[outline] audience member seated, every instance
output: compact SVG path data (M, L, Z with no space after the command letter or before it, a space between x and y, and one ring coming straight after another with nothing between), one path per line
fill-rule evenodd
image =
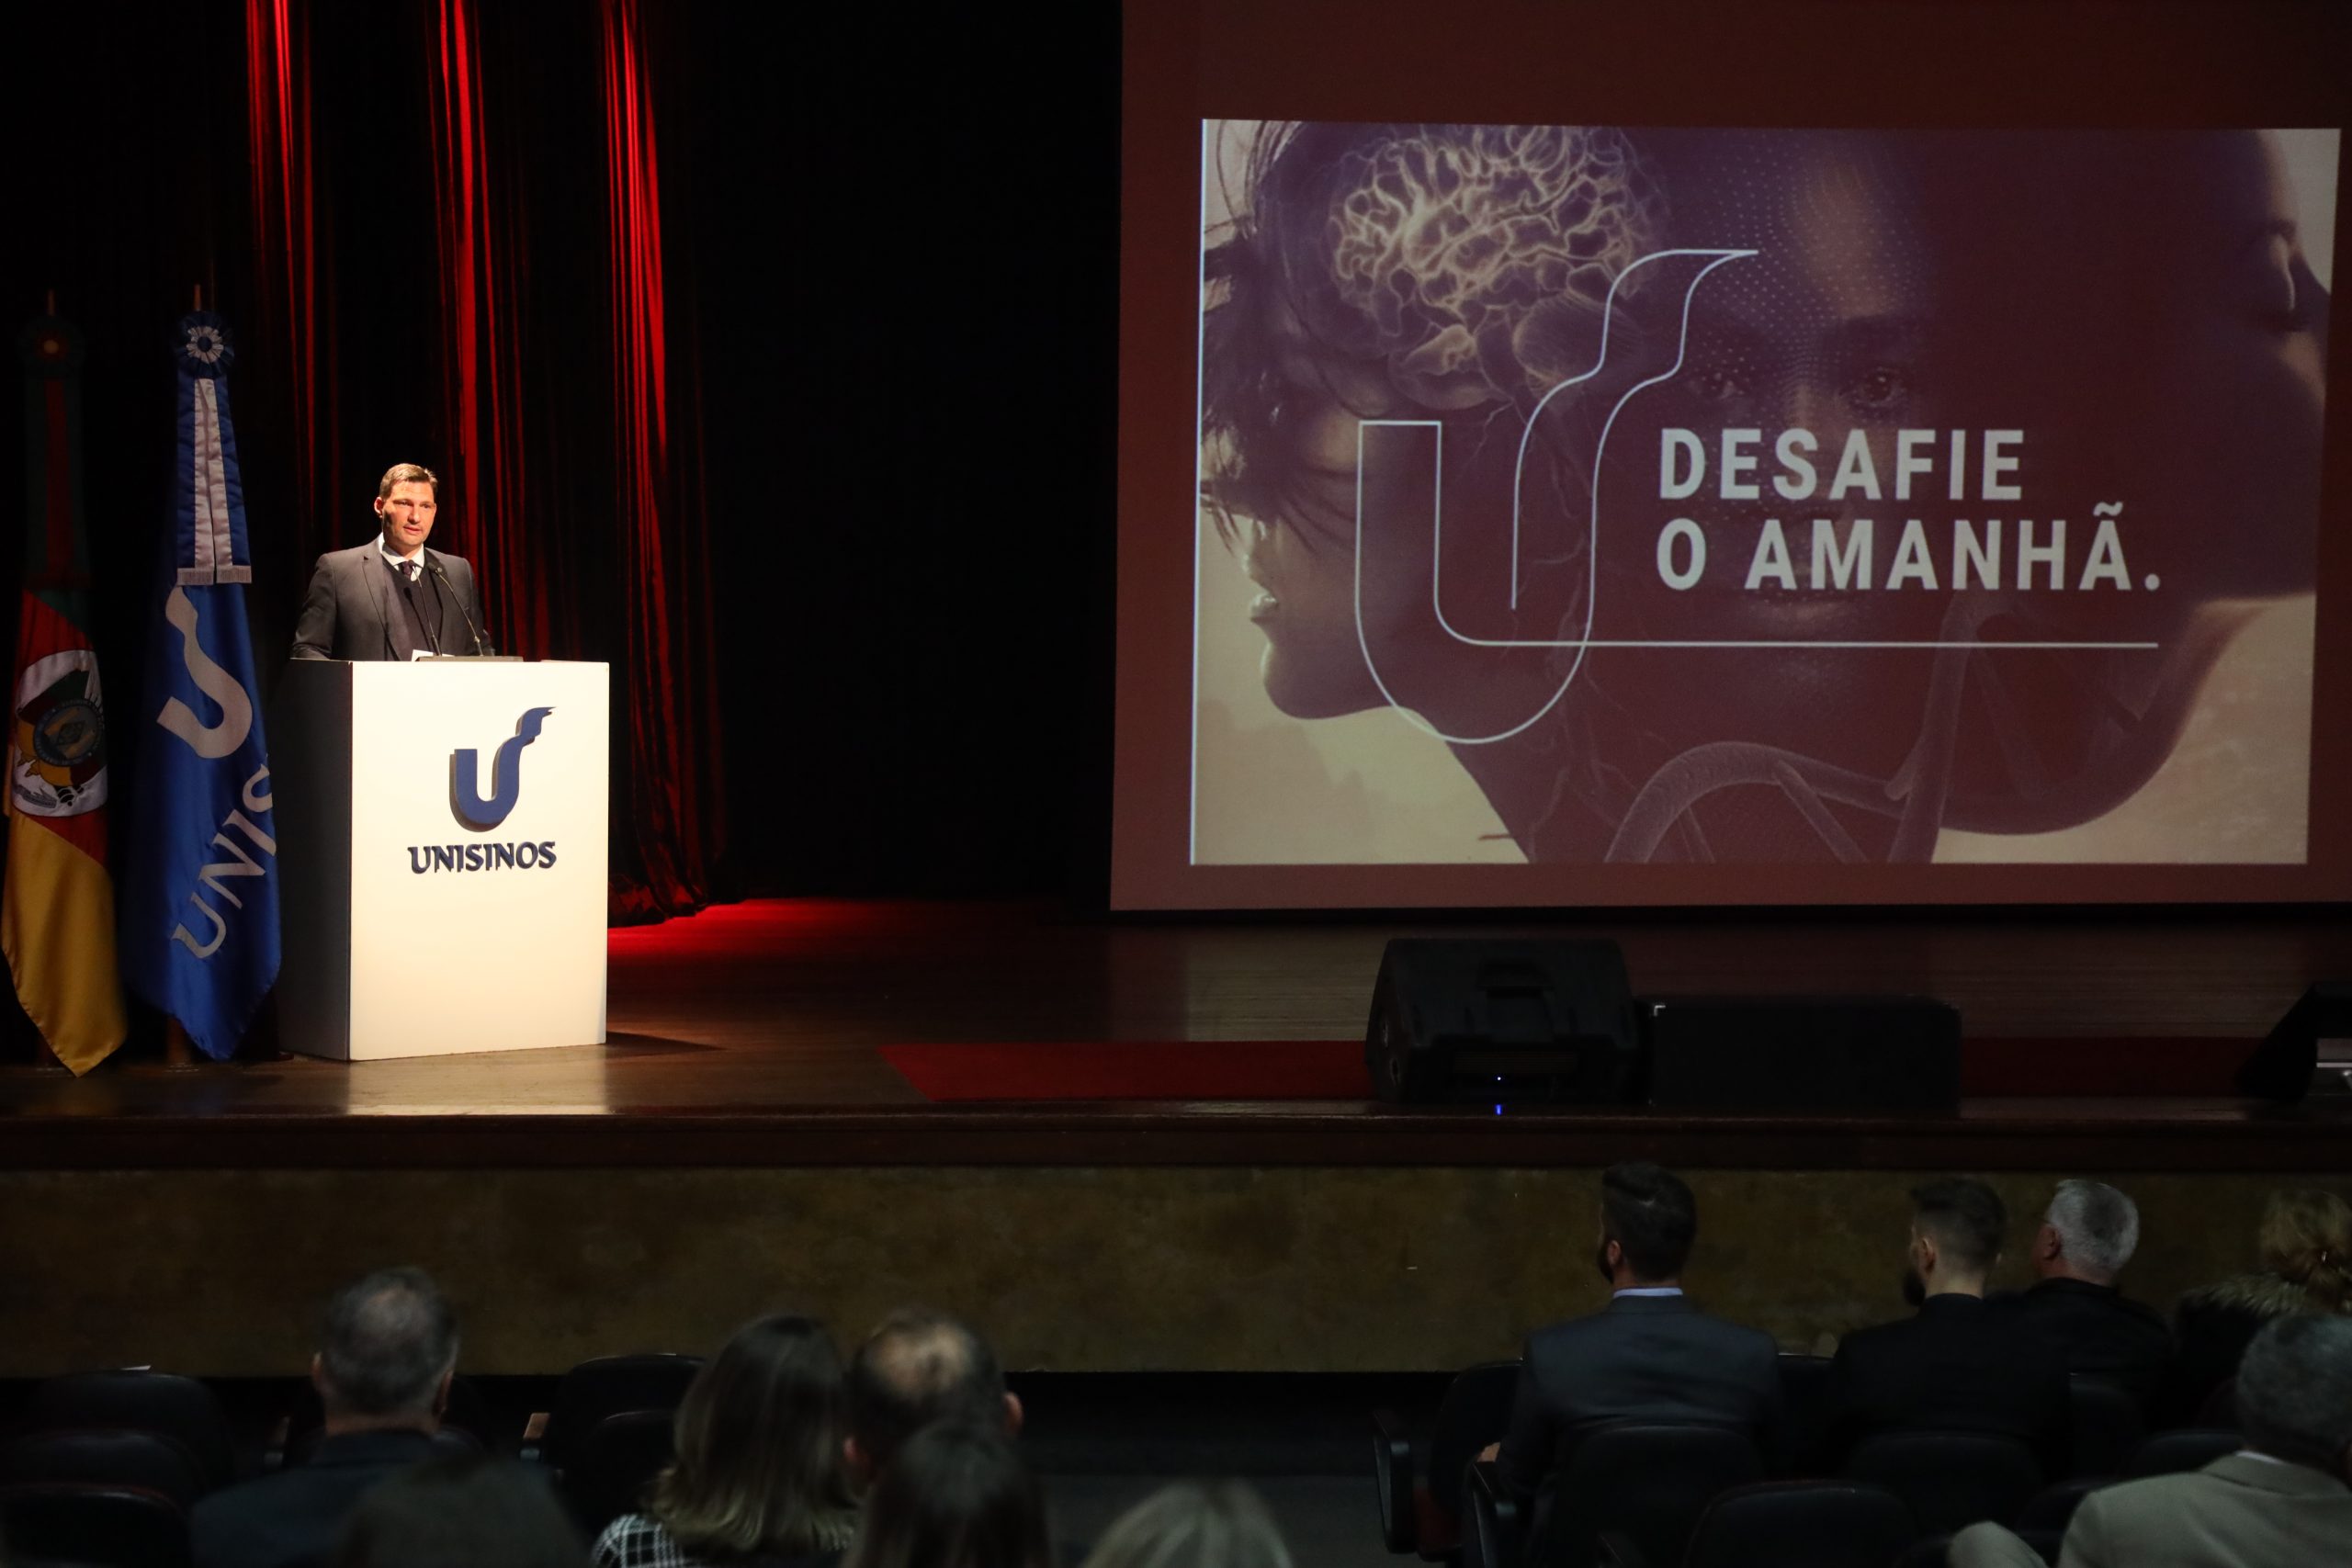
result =
M1985 1283L2000 1253L2007 1215L1997 1193L1973 1179L1950 1178L1917 1188L1903 1293L1918 1310L1914 1317L1847 1335L1834 1359L1828 1399L1832 1416L1825 1463L1839 1464L1856 1442L1886 1430L1950 1430L2015 1437L2031 1447L2052 1480L2065 1475L2071 1461L2071 1419L2067 1367L2051 1345L1984 1301Z
M1020 1400L1008 1391L996 1356L977 1332L951 1315L910 1307L891 1314L862 1344L852 1359L847 1381L849 1435L844 1450L854 1477L865 1483L879 1474L903 1443L926 1425L952 1419L1001 1427L1008 1436L1017 1438L1023 1419Z
M440 1459L413 1467L381 1483L360 1500L343 1530L332 1568L579 1568L584 1562L580 1538L544 1475L509 1460L472 1453Z
M592 1556L596 1568L745 1568L753 1563L811 1568L835 1562L853 1536L857 1516L846 1469L845 1378L840 1358L820 1323L804 1316L776 1314L745 1325L698 1373L680 1405L675 1421L676 1460L649 1488L643 1512L616 1518L598 1538Z
M343 1523L364 1495L387 1477L434 1454L433 1436L447 1396L459 1347L456 1314L431 1278L419 1269L391 1269L370 1275L342 1291L328 1307L322 1345L311 1363L311 1375L326 1413L322 1437L309 1463L214 1494L198 1503L190 1518L196 1568L312 1568L325 1562Z
M2126 1390L2147 1413L2154 1408L2174 1357L2171 1335L2158 1312L2124 1297L2114 1281L2135 1250L2141 1225L2133 1201L2113 1186L2073 1179L2058 1185L2029 1255L2041 1280L2029 1291L1993 1297L1994 1303L2052 1343L2071 1372L2101 1380Z
M1212 1485L1190 1483L1167 1486L1125 1513L1111 1526L1084 1561L1083 1568L1292 1568L1292 1560L1280 1533L1262 1501L1252 1490L1236 1482Z
M2247 1344L2265 1324L2290 1314L2352 1314L2352 1209L2332 1192L2307 1190L2273 1192L2267 1201L2258 1234L2260 1269L2188 1292L2177 1305L2175 1322L2177 1357L2164 1412L2174 1422L2192 1421L2214 1387L2234 1374Z
M1041 1488L1001 1420L950 1419L920 1427L891 1455L865 1499L858 1534L846 1560L847 1568L1053 1568Z
M1500 1481L1515 1495L1527 1499L1551 1491L1577 1438L1599 1424L1622 1419L1705 1423L1736 1427L1754 1437L1769 1458L1779 1454L1786 1434L1776 1344L1769 1336L1698 1312L1681 1291L1680 1279L1698 1231L1695 1201L1685 1182L1652 1163L1635 1162L1612 1166L1603 1174L1596 1269L1611 1285L1612 1299L1604 1312L1541 1329L1527 1340L1506 1438L1480 1457L1499 1459Z
M2352 1562L2352 1317L2301 1315L2275 1320L2260 1332L2243 1358L2238 1390L2245 1447L2195 1472L2120 1483L2091 1493L2075 1511L2064 1540L2059 1568L2304 1568ZM1948 1555L1951 1568L2041 1568L2041 1559L2019 1539L1996 1525L1977 1525L1955 1536Z

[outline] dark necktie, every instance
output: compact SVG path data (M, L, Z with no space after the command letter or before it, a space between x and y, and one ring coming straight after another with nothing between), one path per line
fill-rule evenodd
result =
M428 626L426 606L420 601L417 592L421 575L419 563L415 561L395 562L394 570L400 584L406 637L394 636L394 652L404 659L413 650L437 651L437 646Z

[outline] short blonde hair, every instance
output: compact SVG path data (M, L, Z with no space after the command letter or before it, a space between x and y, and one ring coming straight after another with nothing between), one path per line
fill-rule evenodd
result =
M437 477L429 469L419 464L403 463L394 465L385 472L379 483L378 500L389 499L393 489L401 483L422 482L433 487L437 500Z

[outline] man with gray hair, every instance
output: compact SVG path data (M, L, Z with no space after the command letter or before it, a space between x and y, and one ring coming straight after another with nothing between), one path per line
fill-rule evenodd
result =
M2041 1281L2024 1293L1996 1297L1993 1303L2018 1325L2037 1334L2057 1349L2071 1373L2095 1378L2125 1390L2148 1412L2155 1401L2174 1356L2171 1336L2161 1315L2122 1295L2115 1281L2138 1245L2139 1213L2130 1196L2108 1184L2075 1178L2059 1182L2029 1254Z
M2123 1483L2094 1492L2078 1506L2064 1538L2058 1568L2310 1568L2315 1564L2352 1562L2352 1317L2305 1314L2277 1319L2255 1339L2240 1367L2237 1399L2245 1434L2244 1448L2195 1472ZM1996 1525L1980 1523L1953 1537L1947 1558L1951 1568L2041 1568L2042 1559L2020 1539Z
M195 1568L300 1568L324 1563L347 1515L376 1483L436 1452L434 1439L453 1377L458 1345L457 1315L432 1279L420 1269L381 1269L346 1287L331 1301L310 1375L324 1408L323 1436L308 1463L206 1497L194 1509L190 1523Z

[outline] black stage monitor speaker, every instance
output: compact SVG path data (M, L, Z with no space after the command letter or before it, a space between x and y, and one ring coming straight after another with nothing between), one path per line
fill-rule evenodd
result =
M1639 1054L1633 1002L1622 953L1612 941L1391 940L1385 951L1374 995L1366 1041L1366 1061L1377 1095L1391 1101L1475 1103L1613 1103L1638 1097Z
M1960 1099L1960 1016L1954 1008L1931 998L1905 997L1648 998L1640 1004L1650 1052L1649 1101L1656 1107L1719 1110L1951 1111Z
M2246 1094L2283 1101L2298 1101L2316 1085L2330 1092L2342 1092L2352 1079L2346 1073L2343 1043L2352 1037L2352 982L2313 984L2289 1010L2238 1072L2237 1084ZM2325 1073L2322 1073L2322 1042L2329 1043Z

